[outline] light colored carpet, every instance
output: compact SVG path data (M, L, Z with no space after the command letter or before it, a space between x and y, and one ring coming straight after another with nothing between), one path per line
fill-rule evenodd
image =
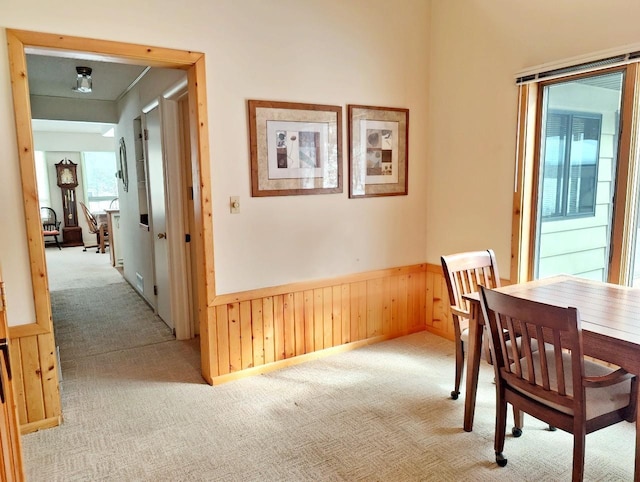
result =
M126 282L117 270L111 266L109 253L96 253L94 248L90 248L84 253L82 247L70 247L59 250L54 246L48 246L45 250L47 264L49 287L50 291L54 292L59 290L95 287L102 287L108 284Z
M482 363L474 432L463 432L463 397L456 401L449 399L454 372L453 343L423 332L266 374L211 387L203 383L199 369L198 341L164 341L145 344L142 338L136 347L80 356L62 362L64 380L62 394L64 423L59 427L23 436L27 481L493 481L497 480L558 481L571 479L572 437L562 431L548 432L544 423L525 416L525 432L519 440L508 436L504 453L510 461L504 469L494 463L493 438L495 396L492 367ZM622 423L587 436L585 481L620 481L633 479L635 430L632 424ZM78 280L71 279L60 283L63 291ZM65 343L66 332L61 330L58 342ZM104 255L82 253L95 259Z
M560 431L549 433L543 423L527 417L522 438L507 437L505 452L510 461L504 469L495 466L493 450L494 391L492 367L482 366L474 432L462 431L463 400L449 400L453 370L452 343L427 333L419 333L300 365L212 387L202 384L197 366L196 344L175 341L81 359L67 370L63 400L65 421L62 426L23 437L28 480L201 481L418 481L571 480L572 437ZM633 424L622 423L587 436L586 480L632 480L635 433Z
M109 254L96 253L94 248L83 253L82 246L60 250L49 248L46 251L56 343L59 347L61 360L67 362L83 357L162 342L174 339L173 333L124 279L116 269L111 266Z
M68 289L51 292L52 311L56 341L60 349L61 360L68 361L121 349L126 349L175 339L172 332L127 282L121 282L105 285L99 288Z

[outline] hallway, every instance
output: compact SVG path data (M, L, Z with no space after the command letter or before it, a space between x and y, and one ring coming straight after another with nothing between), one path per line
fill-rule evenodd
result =
M199 340L176 341L170 330L110 263L109 254L97 254L93 248L83 252L81 247L59 249L46 247L46 255L56 344L59 348L62 375L60 384L63 423L58 427L26 435L22 437L27 480L90 480L100 473L102 477L114 471L115 467L105 463L105 456L118 448L115 440L138 436L144 426L148 432L165 425L158 420L168 418L168 411L180 408L171 403L160 409L143 400L156 400L163 406L163 401L184 384L201 385L205 391L208 387L200 377ZM127 420L135 421L137 428L130 433Z
M129 349L174 340L174 336L166 325L124 279L116 269L111 266L108 253L95 253L95 249L83 251L81 246L60 250L47 247L46 254L56 343L59 347L64 377L64 364L81 358L125 349Z

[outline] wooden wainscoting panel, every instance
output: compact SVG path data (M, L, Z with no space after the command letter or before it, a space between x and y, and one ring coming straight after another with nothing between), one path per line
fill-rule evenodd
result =
M408 318L410 323L408 333L412 333L426 329L426 274L423 270L422 272L411 274L410 283L412 283L412 287L410 288L412 304L412 312Z
M229 337L229 358L230 372L233 372L242 369L242 339L241 332L240 309L240 303L227 304L228 315Z
M209 384L213 384L213 378L218 375L217 340L216 325L217 327L216 312L216 306L207 306L208 313L205 315L200 315L200 317L209 320L208 323L200 322L200 338L201 360L201 372L203 377Z
M303 296L304 336L304 353L311 353L315 351L314 346L314 316L313 303L314 297L313 290L304 290Z
M288 333L285 329L284 321L285 317L285 308L284 295L277 295L273 297L274 315L273 319L274 331L274 340L275 360L278 361L286 358L286 352L285 345L286 341L289 337ZM293 335L294 331L290 331L291 335Z
M409 275L401 275L398 279L398 332L408 332L409 306Z
M45 418L44 396L42 384L40 358L39 360L38 340L36 335L19 339L21 350L22 371L25 397L27 414L27 421L31 422L44 419Z
M345 283L340 286L341 296L341 322L342 344L350 343L351 339L351 314L350 285Z
M263 317L262 313L263 307L262 297L251 301L252 311L251 309L252 319L251 323L252 325L253 347L253 367L265 364L264 347L263 322Z
M263 325L264 347L264 363L270 363L275 360L274 323L274 316L273 297L265 297L263 300Z
M385 334L391 334L399 332L398 317L398 298L399 276L393 276L388 279L388 295L390 304L387 316L387 326L388 332Z
M295 345L294 349L295 351L294 356L299 356L305 353L306 338L305 337L305 317L304 292L297 292L292 294L294 302L293 313L294 318L293 321L295 333L294 335Z
M59 425L61 418L61 410L56 350L52 333L38 335L12 338L10 354L14 389L21 433L27 433L40 429Z
M324 310L323 301L323 288L318 288L313 290L313 329L314 351L318 351L324 349L324 332L323 319Z
M437 265L429 265L425 274L427 278L426 285L426 302L427 330L438 335L451 340L454 340L453 322L451 316L446 283L441 266Z
M213 374L214 384L241 376L240 371L253 374L296 363L295 359L303 360L314 359L320 350L329 353L399 336L426 329L433 321L426 308L435 306L432 299L434 276L428 272L426 264L421 264L366 273L330 280L319 281L316 286L308 282L220 296L214 301L217 365L217 375Z
M332 287L325 287L322 289L323 305L322 321L323 331L323 348L329 348L334 346L333 341L333 292Z
M228 305L224 305L216 307L216 321L217 343L218 374L225 374L230 372L229 351L229 335L228 312Z
M253 345L253 338L251 320L252 309L250 301L243 301L239 303L240 309L240 326L241 348L241 366L243 370L254 366Z
M366 338L374 337L382 334L382 312L383 302L382 279L379 278L367 281L366 294L367 292L367 323Z
M351 285L352 289L351 320L352 318L352 342L358 341L366 338L367 328L367 281L362 281L360 282L356 282Z
M12 374L17 407L20 426L28 422L26 406L26 399L24 389L24 383L22 373L22 363L19 339L13 338L10 347L10 357L12 369Z
M332 346L338 346L343 343L342 338L342 285L336 285L331 288L332 303L331 310L332 334Z
M53 336L49 334L37 336L41 371L41 378L43 391L45 414L45 419L53 419L61 414L61 401L59 387L57 364L57 354Z

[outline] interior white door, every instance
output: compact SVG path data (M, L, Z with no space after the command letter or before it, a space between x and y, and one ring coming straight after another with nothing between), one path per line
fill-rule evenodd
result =
M161 116L159 107L155 107L146 114L148 171L151 219L151 233L153 241L154 276L154 290L158 315L171 329L175 328L171 315L170 296L170 289L168 249L166 228L165 189L165 178L163 168L163 160Z

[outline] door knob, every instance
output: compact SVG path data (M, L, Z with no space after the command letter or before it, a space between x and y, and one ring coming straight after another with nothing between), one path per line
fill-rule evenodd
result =
M157 236L158 239L165 239L166 237L166 233L158 233Z

